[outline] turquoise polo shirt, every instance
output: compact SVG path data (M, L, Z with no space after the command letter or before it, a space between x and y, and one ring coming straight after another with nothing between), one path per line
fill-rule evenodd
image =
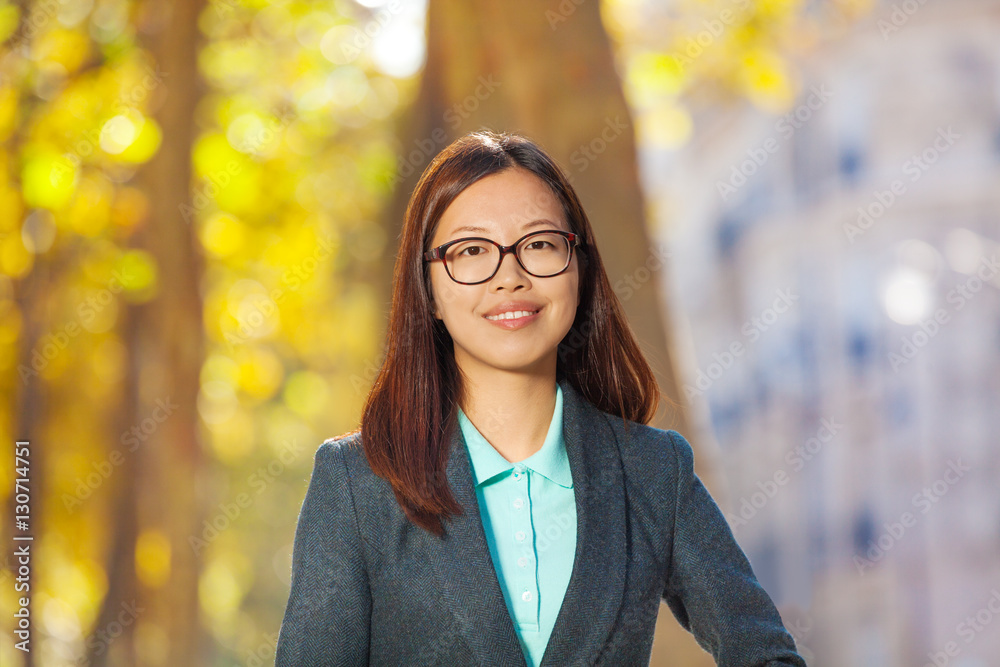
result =
M459 407L458 418L470 458L478 503L489 549L514 627L529 667L536 667L541 661L566 591L572 570L576 547L577 519L572 477L562 432L563 412L562 390L557 383L555 407L545 440L540 450L523 461L513 463L505 459L482 435Z

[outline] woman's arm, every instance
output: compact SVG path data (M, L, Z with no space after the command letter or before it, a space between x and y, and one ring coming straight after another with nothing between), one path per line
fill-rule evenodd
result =
M677 431L668 431L677 463L677 488L672 552L662 596L682 626L692 632L699 644L713 655L719 667L774 667L783 666L806 667L769 596L759 584L745 555L737 543L722 512L693 470L693 452L688 442Z
M346 465L340 443L326 440L317 450L311 479L300 511L294 542L290 593L276 647L275 667L315 665L333 665L350 666L368 664L371 599L358 525Z

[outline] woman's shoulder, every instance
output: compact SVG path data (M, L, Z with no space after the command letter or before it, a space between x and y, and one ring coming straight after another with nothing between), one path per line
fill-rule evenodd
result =
M357 449L361 449L361 429L356 429L337 436L330 437L326 439L320 444L319 451L326 450L340 450L347 451Z
M335 459L341 459L353 478L357 473L372 472L365 454L360 429L356 429L337 436L327 438L319 446L316 452L316 461Z
M641 489L676 488L681 481L693 473L694 457L692 446L681 433L673 429L664 429L608 414L606 418L613 434L624 472Z
M686 438L679 432L673 429L664 429L626 419L621 417L605 413L605 417L610 425L617 440L623 448L623 453L627 453L632 456L646 456L654 458L665 456L681 461L693 455L692 448Z
M689 447L688 443L680 433L672 429L663 429L630 419L621 414L607 411L600 407L608 401L591 400L585 391L569 381L561 380L560 385L572 398L571 404L575 409L568 415L568 419L577 421L579 430L584 437L597 435L603 432L606 438L607 432L600 425L602 421L608 425L614 438L622 448L633 454L647 454L653 456L664 451L672 453L675 447Z
M321 443L316 451L315 460L317 466L336 464L343 466L355 497L373 498L392 497L391 487L386 480L376 475L369 463L363 445L361 428L340 435L328 438Z

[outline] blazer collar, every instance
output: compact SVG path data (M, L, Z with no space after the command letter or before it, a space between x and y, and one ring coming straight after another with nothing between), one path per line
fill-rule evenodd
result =
M559 381L563 397L563 435L574 487L577 512L577 542L572 574L540 667L558 664L594 664L607 639L622 604L627 564L625 529L625 504L621 464L613 432L602 413L573 388L566 378ZM463 635L481 665L526 665L488 548L476 496L470 461L461 429L454 423L447 469L448 482L464 513L445 524L445 534L440 540L432 536L428 555L445 603L452 609Z

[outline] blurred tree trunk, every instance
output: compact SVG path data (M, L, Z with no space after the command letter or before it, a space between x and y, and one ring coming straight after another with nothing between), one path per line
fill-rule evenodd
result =
M44 255L36 255L33 269L16 285L18 308L24 322L18 353L16 410L14 414L14 431L15 441L28 441L30 467L27 486L30 492L28 505L29 531L11 530L11 536L40 536L44 534L47 509L44 505L43 491L48 477L48 458L45 445L39 440L46 417L48 403L44 378L26 371L33 368L32 357L44 332L44 326L49 323L46 292L52 285L51 265ZM27 546L36 565L29 573L27 582L31 591L37 591L39 579L37 575L38 542L5 539L4 552L4 563L9 566L11 575L17 574L16 549ZM30 647L34 650L21 653L24 667L33 667L38 646L37 633L33 633ZM4 508L13 528L16 505L13 483ZM30 618L38 618L33 595L29 595L27 608ZM13 575L8 585L6 576L0 579L13 590ZM13 637L14 643L21 640Z
M130 357L124 428L157 421L156 427L131 458L138 462L134 482L124 487L138 516L125 517L135 529L118 540L116 558L134 561L138 527L162 532L170 546L169 581L155 590L139 585L139 622L151 622L162 627L168 640L166 653L155 660L158 665L193 665L206 663L207 644L203 636L198 593L200 562L190 546L190 536L201 536L204 494L197 484L204 474L197 405L204 341L200 284L203 274L203 260L194 227L181 214L181 205L191 206L191 150L196 134L194 112L205 89L195 63L201 43L197 20L207 0L147 1L141 5L137 23L141 36L141 46L149 51L165 79L151 96L150 110L163 132L163 142L154 158L139 171L137 183L150 198L149 217L134 235L134 246L153 254L158 271L156 296L148 302L128 308L124 334ZM117 614L125 600L106 601L105 606ZM126 567L122 574L134 575L135 567ZM120 576L117 571L108 571L109 577Z
M94 628L104 630L117 621L121 611L132 608L144 608L144 603L140 602L135 567L135 553L139 527L137 509L139 485L136 480L141 473L143 449L139 448L134 454L127 454L115 477L114 498L108 523L115 528L105 567L108 585ZM137 410L138 393L137 389L141 360L136 357L138 332L136 318L129 308L122 308L121 337L129 358L125 362L126 375L121 398L116 411L115 425L117 433L111 443L111 450L120 442L117 435L126 432L134 421ZM123 625L121 635L109 646L99 643L86 642L87 664L93 667L102 667L108 664L112 653L120 658L115 662L133 665L137 664L134 641L135 622Z
M46 254L35 255L31 270L14 284L15 298L24 328L18 338L17 369L14 402L13 433L15 441L29 441L29 532L13 530L16 502L13 485L4 505L4 516L11 518L11 538L18 534L40 536L45 533L47 512L43 492L47 485L49 460L46 448L40 440L48 412L48 396L44 378L33 372L33 356L52 319L49 315L52 285L58 282L58 262L53 263ZM31 591L38 590L37 562L39 541L5 539L3 547L3 566L10 569L1 573L0 582L13 588L13 578L17 573L16 549L28 545L34 564L27 581ZM20 57L28 56L31 42L25 35L26 22L31 14L31 0L20 0L14 4L19 8L18 26L3 48L14 48ZM6 145L7 156L20 156L20 148L27 140L27 131L23 126L13 133ZM37 634L33 632L31 646L34 650L21 653L23 667L32 667L36 664ZM23 117L30 117L40 104L37 97L29 95L24 99ZM31 618L38 618L38 611L34 603L35 595L29 595L27 609ZM15 72L0 71L0 77L16 80Z
M665 260L652 249L646 231L644 201L639 182L634 130L597 2L538 3L528 0L497 3L486 0L429 0L427 30L427 60L416 104L397 132L403 139L397 162L395 197L387 212L386 225L397 244L406 203L423 169L440 150L460 135L482 128L522 133L539 143L566 169L591 220L611 283L617 289L640 345L657 374L661 390L680 407L669 411L652 424L692 436L699 473L713 492L718 490L708 457L691 427L669 340L670 324L659 284ZM711 659L678 624L665 605L661 606L652 664L682 666L712 665ZM397 252L387 253L383 276L389 277Z

